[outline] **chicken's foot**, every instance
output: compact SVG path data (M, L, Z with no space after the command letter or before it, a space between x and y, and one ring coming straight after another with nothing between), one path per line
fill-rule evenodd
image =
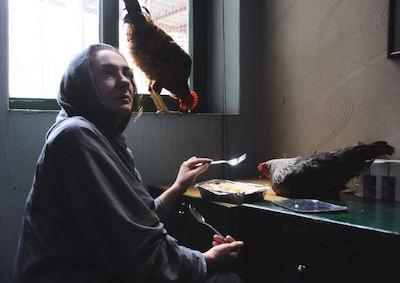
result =
M157 114L166 114L170 113L169 109L167 107L161 97L161 95L153 90L150 90L150 95L153 101L154 102L157 109Z
M168 114L173 113L173 112L169 110L162 98L160 94L161 93L161 89L157 83L158 82L152 81L151 80L149 87L149 89L150 95L157 109L157 114Z

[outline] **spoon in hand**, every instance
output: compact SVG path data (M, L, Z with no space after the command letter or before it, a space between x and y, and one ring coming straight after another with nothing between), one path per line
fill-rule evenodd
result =
M210 163L211 165L215 164L219 164L226 163L230 165L231 166L235 166L237 165L246 159L247 155L247 153L243 153L240 157L229 159L231 160L219 160L213 161Z
M225 239L225 237L217 230L211 225L207 223L203 215L198 212L195 207L190 204L189 205L189 210L194 218L199 222L204 225L205 225L211 229L212 231L221 236Z
M246 159L247 155L247 153L245 153L240 156L236 158L233 158L229 160L215 160L209 163L211 165L219 164L223 164L225 163L231 166L235 166L237 165ZM203 165L203 163L199 163L195 165L195 167L199 167L199 166Z

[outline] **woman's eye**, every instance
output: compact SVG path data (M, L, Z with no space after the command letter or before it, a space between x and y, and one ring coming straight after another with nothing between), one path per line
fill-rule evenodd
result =
M107 69L102 71L102 75L107 76L108 77L113 75L113 72L110 70Z
M126 70L124 73L125 76L131 79L133 79L133 74L131 70L129 69L130 70Z

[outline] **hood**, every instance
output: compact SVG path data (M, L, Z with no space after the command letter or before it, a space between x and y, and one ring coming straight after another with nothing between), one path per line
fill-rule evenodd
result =
M91 58L94 53L101 50L111 50L119 54L124 57L117 49L110 45L104 44L95 44L90 46L81 52L72 60L63 76L61 83L57 101L63 110L57 119L58 122L67 117L82 116L100 128L109 132L117 132L121 133L125 130L132 115L130 114L115 127L115 119L113 113L104 107L104 105L99 100L91 66ZM139 97L136 93L133 112L140 107ZM132 82L135 86L134 81Z

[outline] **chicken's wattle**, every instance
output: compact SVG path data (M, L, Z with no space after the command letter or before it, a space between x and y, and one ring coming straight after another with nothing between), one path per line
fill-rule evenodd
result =
M194 110L197 106L198 102L198 96L196 92L195 91L191 91L191 96L188 96L180 101L180 106L181 110L186 111L190 111Z

